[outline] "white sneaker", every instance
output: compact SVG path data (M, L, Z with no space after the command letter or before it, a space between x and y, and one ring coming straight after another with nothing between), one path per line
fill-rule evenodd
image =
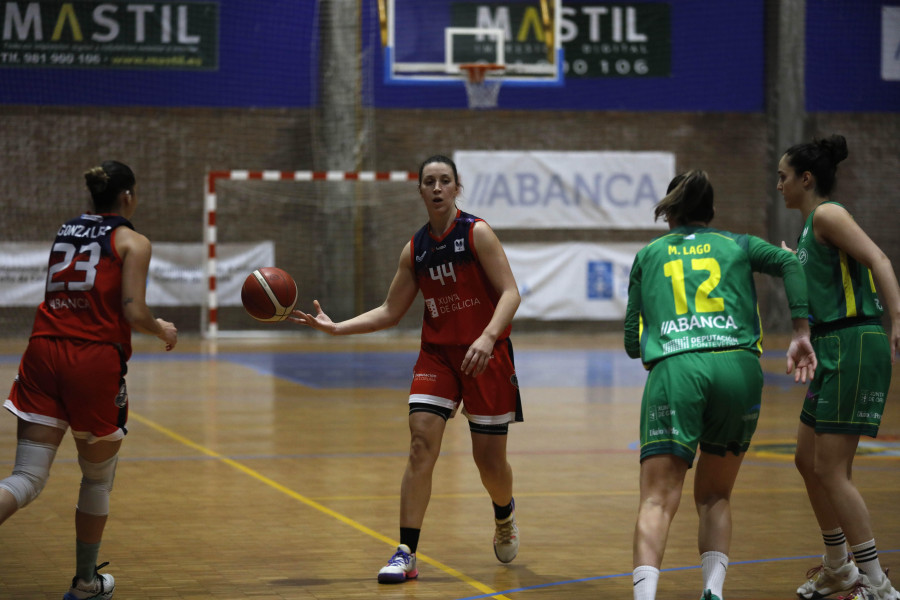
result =
M857 582L860 575L858 569L853 561L848 559L841 567L834 569L826 565L823 555L823 563L809 570L806 575L808 580L796 590L796 594L803 600L817 600L836 593L851 590Z
M388 562L388 564L379 571L378 578L378 582L383 583L399 583L409 579L414 579L419 575L416 566L416 558L415 554L410 552L410 548L404 544L400 544L395 553Z
M497 558L500 562L508 563L515 559L518 553L519 543L518 530L515 517L515 505L513 501L513 510L508 518L501 520L495 519L495 532L493 540L494 551Z
M882 582L879 586L874 586L870 581L867 575L860 574L859 580L851 596L842 600L900 600L900 594L892 586L885 572Z
M109 564L107 562L95 567L95 578L90 582L86 582L77 576L73 578L72 586L68 592L64 595L63 600L110 600L113 595L115 585L113 576L109 574L99 574L98 570Z

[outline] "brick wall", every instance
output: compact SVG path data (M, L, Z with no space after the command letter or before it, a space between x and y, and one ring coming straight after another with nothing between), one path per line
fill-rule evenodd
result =
M0 110L0 206L5 216L0 227L0 240L50 240L56 225L88 206L81 173L109 157L128 163L136 171L141 207L134 220L139 229L155 241L186 242L202 240L204 174L210 169L321 169L322 158L313 141L317 114L307 110L233 110L3 106ZM414 170L425 156L439 152L450 154L455 150L554 150L673 151L678 171L699 167L709 172L716 191L716 227L766 236L767 205L782 200L776 189L766 119L763 114L405 110L369 109L366 149L359 166L347 165L347 170ZM812 119L817 136L838 132L847 137L851 156L840 167L836 199L844 202L898 268L900 264L897 209L900 180L900 114L815 114ZM643 240L646 232L583 231L501 231L503 241L604 240L612 241ZM29 330L32 311L15 309L0 317L0 333L19 333ZM167 312L187 332L199 329L199 310L188 308ZM365 295L367 303L383 294L390 280L380 270ZM395 268L398 246L391 244L382 260ZM420 316L413 310L403 326L417 328ZM418 210L414 188L410 186L410 211ZM584 323L552 325L556 328L584 327ZM619 324L600 323L597 330L616 328Z

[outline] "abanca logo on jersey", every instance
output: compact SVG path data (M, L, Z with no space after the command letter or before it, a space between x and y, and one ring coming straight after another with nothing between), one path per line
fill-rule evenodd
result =
M731 315L701 316L692 315L690 318L686 317L665 321L661 323L661 335L664 336L673 332L680 332L691 331L698 328L731 329L738 329L734 319Z

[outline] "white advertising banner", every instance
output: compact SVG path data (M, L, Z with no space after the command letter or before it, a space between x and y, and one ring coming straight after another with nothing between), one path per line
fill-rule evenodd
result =
M153 306L199 306L204 304L208 293L208 286L204 263L206 247L203 243L175 243L155 242L148 275L147 304ZM2 242L0 246L0 306L36 306L43 300L50 244L43 242ZM246 277L253 268L275 265L274 241L266 241L255 243L231 244L217 244L217 284L219 306L240 306L240 290Z
M653 221L653 208L665 195L666 188L675 174L675 154L664 152L565 152L543 151L457 151L454 155L463 189L460 206L466 211L484 219L495 229L549 229L553 228L602 229L666 229L666 223Z
M604 244L584 242L554 244L532 243L505 243L504 247L523 299L516 317L543 320L617 320L623 318L627 300L628 277L634 257L643 244L639 243ZM203 261L206 247L199 243L165 243L155 242L148 276L147 299L150 306L198 306L204 304L208 288ZM49 245L42 242L0 243L0 306L36 306L43 300ZM258 243L217 245L217 291L220 306L240 306L240 287L252 268L276 264L274 242L266 241Z
M900 81L900 6L882 6L881 72L882 79L886 81Z
M544 320L617 320L624 319L630 271L635 255L645 244L637 243L618 243L604 244L584 242L572 242L559 244L519 243L505 243L504 248L507 255L522 298L516 318Z
M43 300L51 242L0 242L0 306L31 306L36 308Z

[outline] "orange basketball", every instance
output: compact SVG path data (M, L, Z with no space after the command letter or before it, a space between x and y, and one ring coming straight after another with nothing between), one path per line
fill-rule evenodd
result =
M241 299L244 307L250 316L259 321L266 322L276 322L285 320L290 314L297 302L298 292L297 286L293 278L285 271L276 267L263 267L252 272L246 279L241 290Z

